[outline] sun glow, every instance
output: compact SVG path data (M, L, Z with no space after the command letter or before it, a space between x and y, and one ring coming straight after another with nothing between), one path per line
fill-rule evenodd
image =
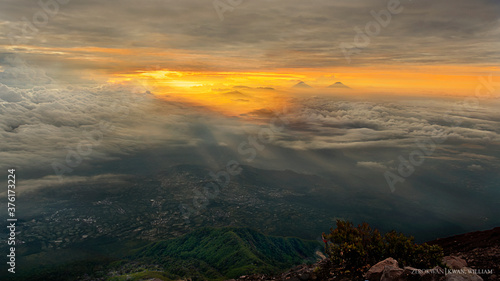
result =
M285 85L289 85L291 80L303 79L303 75L281 73L223 72L186 72L166 70L156 70L152 71L138 71L133 73L113 75L107 82L123 84L137 83L162 99L188 103L192 105L201 106L231 116L243 116L254 111L262 109L274 110L285 105L288 98L280 89ZM268 86L276 84L278 88Z
M107 80L111 83L122 84L129 84L136 83L162 99L176 101L207 108L231 116L242 116L260 109L268 109L272 110L284 106L293 95L302 90L291 87L302 80L313 88L304 94L321 94L331 92L328 86L338 81L350 86L353 90L347 94L351 95L361 93L386 93L390 92L402 95L462 96L471 94L477 85L479 77L493 73L494 76L498 76L498 69L478 67L432 66L425 67L419 66L407 67L403 69L388 66L383 68L377 67L347 67L334 69L279 69L272 72L211 72L181 71L166 69L144 70L138 70L127 73L117 73Z

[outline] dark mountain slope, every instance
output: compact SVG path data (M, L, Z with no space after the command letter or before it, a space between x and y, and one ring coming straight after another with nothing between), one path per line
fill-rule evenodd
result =
M443 247L445 255L452 255L460 257L466 260L469 267L479 269L493 269L497 277L500 273L500 227L489 230L472 232L439 239L427 243L442 246ZM489 276L482 276L484 280L494 280Z

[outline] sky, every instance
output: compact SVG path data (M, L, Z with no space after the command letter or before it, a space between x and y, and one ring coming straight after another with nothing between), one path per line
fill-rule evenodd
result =
M135 162L138 157L155 159L151 167L160 170L171 165L193 163L218 168L231 160L265 169L289 169L302 173L325 176L353 190L371 189L417 201L439 215L471 229L497 225L500 219L493 211L500 199L497 170L500 166L500 115L498 111L500 92L500 0L389 1L347 0L276 1L266 0L101 1L89 0L3 0L0 6L0 168L17 167L22 170L27 190L74 183L78 181L115 178L140 168ZM435 149L423 151L425 161L406 177L400 170L401 158L407 158L424 142L436 144ZM269 131L279 116L283 129ZM252 138L261 142L253 148L255 158L249 151ZM351 89L330 88L337 81ZM293 87L300 82L306 83L310 88ZM121 168L108 168L118 160ZM477 207L478 200L483 200L482 208ZM388 183L388 175L396 187Z
M107 1L46 0L45 10L37 1L23 0L2 0L0 45L3 54L15 53L44 68L51 76L74 82L122 81L159 70L168 71L164 83L175 88L180 87L233 85L244 82L262 86L291 86L295 80L302 80L315 86L324 87L339 80L359 88L379 87L386 88L417 88L440 94L454 92L463 94L475 85L477 76L491 73L498 76L500 22L498 17L500 6L497 0L419 1L316 0L312 1L233 1L233 7L226 0L150 1Z

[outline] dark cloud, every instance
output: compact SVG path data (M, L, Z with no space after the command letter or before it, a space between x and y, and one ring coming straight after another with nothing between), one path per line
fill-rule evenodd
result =
M456 64L492 64L496 61L500 61L498 37L500 33L500 8L497 2L483 0L471 2L466 0L424 1L400 1L404 11L393 16L389 24L376 36L370 38L370 43L348 63L339 47L341 43L353 43L357 28L363 30L366 24L375 20L370 13L386 9L388 1L329 1L325 0L305 1L247 1L225 13L224 21L220 21L211 1L192 0L184 1L144 1L139 5L134 1L71 1L65 5L60 5L58 13L50 17L49 22L30 38L28 45L51 48L80 48L88 46L106 48L130 48L141 54L145 48L176 49L207 55L207 60L187 61L168 56L142 55L128 61L115 54L104 53L94 55L121 60L117 67L135 67L154 64L160 64L174 68L190 68L207 69L220 68L219 58L253 59L255 67L277 68L282 67L325 67L379 63ZM2 2L3 27L0 42L6 49L10 43L8 35L16 32L15 26L23 17L30 18L41 10L36 1L21 1L25 4L10 0ZM51 59L60 61L59 67L70 68L76 61L68 58L78 55L77 50L66 50L58 54L50 53ZM111 67L109 63L103 64L96 60L87 60L85 68L103 69ZM225 68L239 69L237 65L225 63ZM42 54L30 54L33 62ZM82 59L89 54L80 53Z

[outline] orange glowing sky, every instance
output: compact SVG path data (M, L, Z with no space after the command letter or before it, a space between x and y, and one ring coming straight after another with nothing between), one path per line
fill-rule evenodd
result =
M287 98L297 93L326 94L334 92L342 94L383 94L443 96L474 96L476 87L480 83L479 78L494 75L496 81L500 72L498 67L461 66L407 66L403 69L393 66L382 66L378 67L367 67L324 69L282 69L266 72L201 72L160 69L138 70L112 74L107 82L114 83L136 83L149 89L154 94L168 100L175 100L208 107L232 115L241 114L262 108L275 108L281 106L287 102ZM328 86L339 81L350 86L352 90L341 90L328 88ZM300 80L313 87L309 90L302 90L293 88Z

